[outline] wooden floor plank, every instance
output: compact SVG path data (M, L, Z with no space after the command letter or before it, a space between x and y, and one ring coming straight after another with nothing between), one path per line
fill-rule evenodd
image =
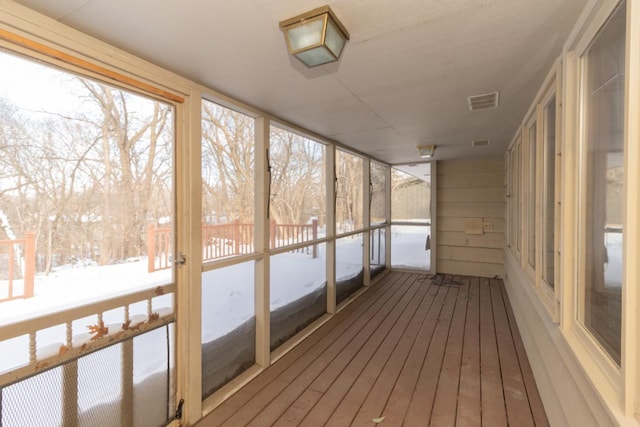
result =
M428 425L432 412L434 399L437 388L438 380L443 361L446 345L446 340L448 336L459 290L457 286L447 286L448 290L446 299L434 331L433 337L423 364L413 396L404 420L405 425L410 426Z
M488 427L498 427L507 426L506 408L505 407L498 350L497 345L489 279L481 278L479 287L480 291L480 340L481 362L481 391L482 425Z
M375 374L376 378L380 371L378 364L383 357L392 351L405 328L412 314L426 295L428 289L415 280L416 293L413 298L406 304L406 308L391 322L382 326L358 353L354 354L341 372L335 373L331 386L326 390L326 394L305 420L308 425L320 425L328 421L330 423L336 422L346 424L345 417L352 418L359 405L357 401L358 391L362 391L362 385L357 381L368 383ZM317 389L312 384L312 388Z
M290 383L287 387L278 394L275 400L271 394L262 396L263 399L272 398L268 404L259 409L260 417L252 425L271 425L292 405L305 389L325 371L337 357L346 352L350 359L364 346L375 346L376 341L375 334L379 334L395 322L395 318L402 314L396 306L405 307L412 299L418 288L411 282L411 277L407 276L402 284L403 291L395 294L378 310L374 313L372 318L365 320L360 318L341 336L334 342L324 346L315 346L307 354L319 354L302 370L289 369L278 378ZM339 373L335 371L329 381L332 382Z
M296 426L300 425L302 421L311 409L313 408L323 395L323 393L307 388L304 392L273 425L275 427Z
M308 351L316 346L325 347L337 341L345 332L351 328L355 318L365 322L375 315L393 295L402 290L401 283L407 279L407 274L389 275L361 298L353 303L336 315L333 319L289 352L275 364L271 366L217 408L197 425L201 427L208 427L221 425L232 417L238 417L237 413L247 407L257 407L256 402L266 405L269 401L268 396L275 397L280 388L276 386L266 388L269 384L281 375L290 375L305 368L318 354ZM348 317L351 321L342 321Z
M403 368L428 313L432 308L435 297L434 292L429 292L433 287L436 292L438 287L432 286L430 280L426 280L428 276L423 276L420 280L427 293L415 310L411 310L411 319L406 329L398 341L363 403L351 424L352 426L372 425L372 419L384 417L384 409L394 386ZM390 419L384 424L389 425Z
M469 293L469 280L458 276L453 280L461 286L457 298L455 309L446 345L444 360L440 374L431 418L430 425L440 427L455 426L456 422L456 415L458 396L464 333L466 318Z
M392 390L382 414L385 418L385 424L390 425L401 425L411 402L418 379L418 374L422 368L423 363L431 343L434 331L448 292L448 287L432 286L432 293L435 297L434 301L430 309L426 315L415 342L411 349L409 354L397 380Z
M231 426L426 426L549 426L502 281L498 279L451 276L437 276L436 284L421 283L426 275L392 272L249 383L202 420L197 426L203 427L224 425ZM385 417L379 425L372 421L376 417ZM450 284L451 280L465 283L461 286Z
M415 349L412 350L414 365L419 370L426 353L437 317L439 314L446 295L446 289L442 290L437 287L430 287L427 291L427 298L433 301L430 309L427 314L427 319L432 317L432 322L425 327L424 321L416 342L424 345L424 351L416 353ZM321 422L326 418L324 408L320 407L314 408L314 417L309 417L310 425L321 425L317 422ZM327 394L326 398L334 402L334 409L348 391L348 387L342 391L333 390ZM415 371L405 375L405 384L410 378L413 382L405 388L410 390L403 395L408 397L404 401L407 405L412 394L415 382L417 378ZM340 377L340 385L346 382ZM400 421L404 416L404 409L400 416ZM356 380L352 379L347 386L348 386ZM389 425L389 420L384 422ZM410 355L409 360L412 360ZM403 376L401 373L401 380Z
M516 352L520 365L529 403L534 420L534 425L544 427L549 426L549 422L544 409L542 402L524 347L513 313L513 311L508 299L508 296L504 287L504 283L500 281L500 288L504 302Z
M479 278L474 277L470 279L466 320L463 341L463 350L460 371L459 392L456 416L456 426L461 427L479 427L481 423L481 393L480 370L480 316Z
M490 279L490 285L493 311L500 364L508 424L525 427L533 427L534 424L522 376L519 362L517 357L501 291L498 280Z

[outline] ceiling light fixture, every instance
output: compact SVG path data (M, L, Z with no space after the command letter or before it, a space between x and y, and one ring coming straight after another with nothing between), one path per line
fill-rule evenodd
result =
M308 67L314 67L338 60L347 41L350 37L348 32L333 12L329 6L324 6L280 22L279 26L284 33L288 48L290 54L295 56Z
M417 147L418 152L420 157L423 158L432 158L434 155L435 150L436 146L434 145L423 145Z

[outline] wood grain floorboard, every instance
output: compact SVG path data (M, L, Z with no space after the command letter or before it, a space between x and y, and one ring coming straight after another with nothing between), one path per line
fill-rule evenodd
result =
M380 426L384 427L405 426L461 427L542 426L549 425L502 280L475 277L391 272L373 285L370 289L206 416L197 426L204 427L225 425L230 427L255 426Z

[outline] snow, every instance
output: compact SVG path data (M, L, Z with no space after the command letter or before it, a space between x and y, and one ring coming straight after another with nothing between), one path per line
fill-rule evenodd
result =
M430 226L404 226L392 226L391 231L391 240L392 244L391 253L391 265L395 268L401 268L429 270L430 266L430 252L425 249L427 236L430 235Z
M611 288L622 288L623 264L623 233L605 233L605 243L607 251L608 263L605 264L604 279L605 277L605 286Z
M0 304L0 327L36 316L110 298L114 296L154 287L171 282L171 269L147 273L147 258L141 257L122 264L99 266L83 260L56 268L49 275L37 274L35 278L35 294L33 298L8 301ZM250 261L202 273L202 342L208 342L231 331L254 315L254 262ZM269 307L273 310L326 285L326 244L317 244L317 258L311 256L311 247L304 253L286 253L270 257L271 286ZM424 240L429 227L394 227L392 236L395 254L393 259L413 268L424 268ZM336 270L339 281L353 277L361 271L363 263L362 234L336 239ZM0 372L28 363L28 336L0 342ZM66 342L66 325L56 325L37 332L38 356L50 355ZM73 321L73 343L78 345L90 338L86 326L97 323L97 315ZM124 319L124 308L119 308L103 313L103 320L112 333L118 331ZM146 318L147 303L143 301L129 306L131 319ZM171 294L154 299L154 311L172 309ZM8 284L6 280L0 282L0 296ZM14 281L14 287L21 287L21 281Z

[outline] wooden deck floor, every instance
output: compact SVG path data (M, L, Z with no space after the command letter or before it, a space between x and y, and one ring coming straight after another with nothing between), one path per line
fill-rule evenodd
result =
M202 420L197 426L351 426L524 426L544 426L548 423L501 280L454 276L437 276L429 280L424 274L392 272L295 348L249 383Z

